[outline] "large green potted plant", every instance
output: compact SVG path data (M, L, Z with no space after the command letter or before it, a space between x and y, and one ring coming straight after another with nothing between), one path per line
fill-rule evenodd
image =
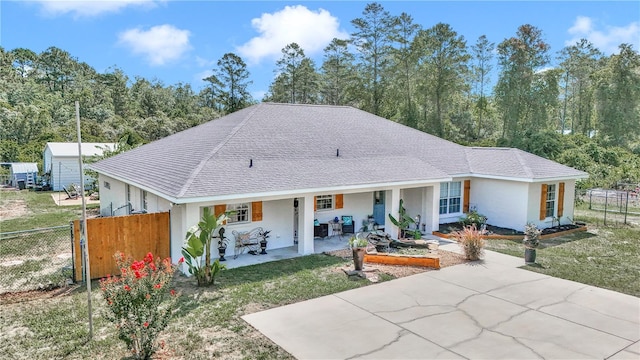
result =
M532 223L525 224L523 244L525 248L525 264L531 264L535 263L536 255L536 249L538 248L540 241L540 237L542 230L538 229L536 225Z
M408 229L410 225L414 223L414 219L407 214L406 210L403 205L403 199L400 199L399 206L399 211L397 220L392 214L388 214L389 219L394 225L398 227L399 230L398 235L399 238L405 238L407 233L411 231L411 237L415 237L413 231Z
M185 245L182 249L182 253L190 274L195 275L198 286L212 285L214 282L215 277L219 271L225 268L217 258L212 264L211 259L211 245L215 236L215 231L227 218L226 214L222 214L217 217L213 214L209 208L204 208L202 217L199 223L190 229L186 235Z

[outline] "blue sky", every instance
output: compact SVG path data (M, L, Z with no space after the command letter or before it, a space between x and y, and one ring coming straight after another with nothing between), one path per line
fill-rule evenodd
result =
M275 62L281 55L280 51L287 43L298 42L319 67L322 61L322 50L333 37L345 37L353 31L350 21L361 16L367 1L327 1L323 2L301 1L169 1L165 0L71 1L48 0L44 1L0 1L0 44L7 50L21 47L28 48L38 53L51 46L59 47L102 73L114 65L120 68L132 79L136 76L162 80L165 85L190 82L197 92L204 86L202 78L208 76L218 59L228 52L235 52L247 62L253 83L249 89L259 101L274 76ZM483 34L496 44L515 34L518 26L527 23L540 28L551 47L553 59L557 51L581 38L587 38L606 54L614 53L618 45L624 42L632 43L637 51L640 46L640 6L637 1L406 1L379 1L394 16L406 11L426 29L440 22L448 23L472 45Z

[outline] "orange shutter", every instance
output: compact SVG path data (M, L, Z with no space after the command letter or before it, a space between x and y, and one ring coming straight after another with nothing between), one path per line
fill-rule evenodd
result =
M314 211L317 211L317 198L318 197L314 196Z
M546 217L546 205L547 189L547 185L542 183L541 187L540 208L539 219L543 221Z
M216 217L216 218L226 212L226 204L221 204L223 205L215 205L214 208L214 214ZM223 225L226 225L226 221L225 222L224 220Z
M224 213L225 213L226 209L226 204L221 204L223 205L215 205L214 208L214 215L217 217Z
M463 212L468 214L469 210L470 188L470 180L465 180L464 183L464 189L463 208Z
M252 221L262 221L263 216L262 209L262 201L258 201L256 202L252 202Z
M559 185L558 196L558 200L557 217L560 218L563 216L564 198L564 191L565 183L560 181Z
M335 197L335 209L342 209L343 207L343 194L336 194Z

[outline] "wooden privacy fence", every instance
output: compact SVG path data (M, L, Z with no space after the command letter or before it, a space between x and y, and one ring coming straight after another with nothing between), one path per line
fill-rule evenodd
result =
M165 258L170 256L170 217L169 212L87 219L87 226L88 246L90 261L91 279L106 277L107 274L119 274L120 272L113 255L120 251L138 260L142 259L148 252L152 252L155 257ZM73 223L73 236L74 280L78 281L83 278L82 257L82 251L80 246L81 232L80 221L76 219Z

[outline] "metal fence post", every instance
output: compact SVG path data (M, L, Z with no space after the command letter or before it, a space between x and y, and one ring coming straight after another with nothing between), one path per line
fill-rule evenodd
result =
M605 199L604 216L604 225L606 226L607 213L608 197L608 191L605 191Z

